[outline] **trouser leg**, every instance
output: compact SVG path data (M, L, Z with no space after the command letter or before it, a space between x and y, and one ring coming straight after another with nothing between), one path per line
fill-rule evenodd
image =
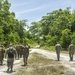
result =
M28 56L27 58L26 56L26 66L27 64Z
M13 62L11 62L11 71L13 71Z
M12 72L13 68L13 61L9 61L11 62L7 61L7 67L8 67L7 71L11 70Z
M57 56L58 62L60 59L60 57L58 53Z
M27 64L27 60L26 56L23 56L24 66L28 65Z
M72 61L72 57L71 53L69 53L70 61Z
M26 65L26 59L27 58L23 57L24 65Z
M20 58L22 58L22 54L20 54Z
M3 60L1 60L1 66L3 64Z
M73 62L73 53L71 57L71 58Z
M8 67L7 71L9 71L10 67L10 63L11 62L7 61L7 67Z
M60 58L60 53L57 53L57 59L59 62Z
M19 52L18 54L18 60L19 58Z

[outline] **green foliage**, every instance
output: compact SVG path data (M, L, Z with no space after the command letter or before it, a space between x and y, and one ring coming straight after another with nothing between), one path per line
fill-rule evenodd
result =
M19 22L19 20L15 18L15 14L14 12L10 12L9 10L11 6L11 4L7 1L9 0L0 0L0 43L5 45L6 46L11 42L15 44L19 43L23 43L23 45L26 41L29 44L33 45L36 44L38 45L39 44L42 46L53 46L57 43L55 42L59 42L61 43L63 48L67 48L71 41L73 41L74 45L75 43L75 37L74 39L75 35L75 11L73 12L70 11L70 7L67 8L63 10L61 9L55 10L42 17L40 21L36 22L32 22L31 25L31 27L30 25L28 30L25 29L28 27L26 23L27 22L26 18L25 20L20 20Z
M71 41L71 36L70 35L71 33L69 29L64 29L62 32L62 38L61 36L62 46L63 48L67 48L69 45Z
M5 45L5 46L9 45L10 41L11 42L15 44L19 43L23 43L23 39L25 38L25 33L26 29L25 31L26 24L26 20L22 20L18 21L15 17L15 13L14 12L10 12L9 10L11 5L8 1L9 0L0 0L0 43Z
M71 40L75 45L75 32L73 32L72 36L71 34L71 39L73 40Z
M34 39L32 39L36 41L38 40L34 38L38 38L39 42L40 40L40 44L41 46L45 45L49 46L53 45L53 46L57 43L55 42L60 42L63 48L67 49L67 48L71 41L73 41L74 43L75 39L74 37L75 33L75 24L74 26L75 22L74 20L75 18L75 12L71 12L70 9L70 7L65 8L67 9L61 10L63 9L55 10L52 12L46 14L48 15L41 17L43 18L39 21L35 23L35 22L32 23L32 27L31 25L29 30L30 32L33 31L31 34ZM37 34L37 36L33 36L36 34ZM37 37L39 37L43 38L41 39Z
M9 35L10 41L14 43L15 44L17 44L17 42L20 42L20 38L17 32L12 33L12 31Z

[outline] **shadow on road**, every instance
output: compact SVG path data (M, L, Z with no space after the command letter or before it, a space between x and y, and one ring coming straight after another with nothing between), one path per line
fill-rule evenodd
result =
M4 73L12 73L17 71L4 71Z

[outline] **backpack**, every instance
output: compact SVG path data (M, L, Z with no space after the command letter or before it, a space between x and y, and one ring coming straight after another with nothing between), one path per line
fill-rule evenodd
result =
M9 58L13 58L14 57L14 53L12 49L10 49L8 53L8 56Z

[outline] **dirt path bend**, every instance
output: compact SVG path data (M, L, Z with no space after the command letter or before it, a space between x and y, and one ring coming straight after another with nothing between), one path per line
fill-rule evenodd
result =
M68 68L74 72L75 72L75 55L74 57L74 61L69 61L69 56L70 55L61 53L60 60L59 62L61 63ZM7 68L6 63L6 59L4 59L4 64L6 65L0 66L0 75L12 75L18 71L18 68L20 68L22 64L23 63L19 63L23 60L22 59L18 60L15 60L14 65L14 72L10 73L11 72L8 73L6 72ZM57 59L56 54L56 52L46 51L48 50L35 49L30 49L30 54L35 52L41 54L47 58L50 59L56 60Z
M60 61L59 62L61 63L66 67L75 72L75 57L74 55L74 60L73 61L69 61L69 54L67 54L61 53L60 56ZM31 49L31 53L36 52L43 55L47 58L50 59L57 60L56 52L46 51L48 50L36 49Z

